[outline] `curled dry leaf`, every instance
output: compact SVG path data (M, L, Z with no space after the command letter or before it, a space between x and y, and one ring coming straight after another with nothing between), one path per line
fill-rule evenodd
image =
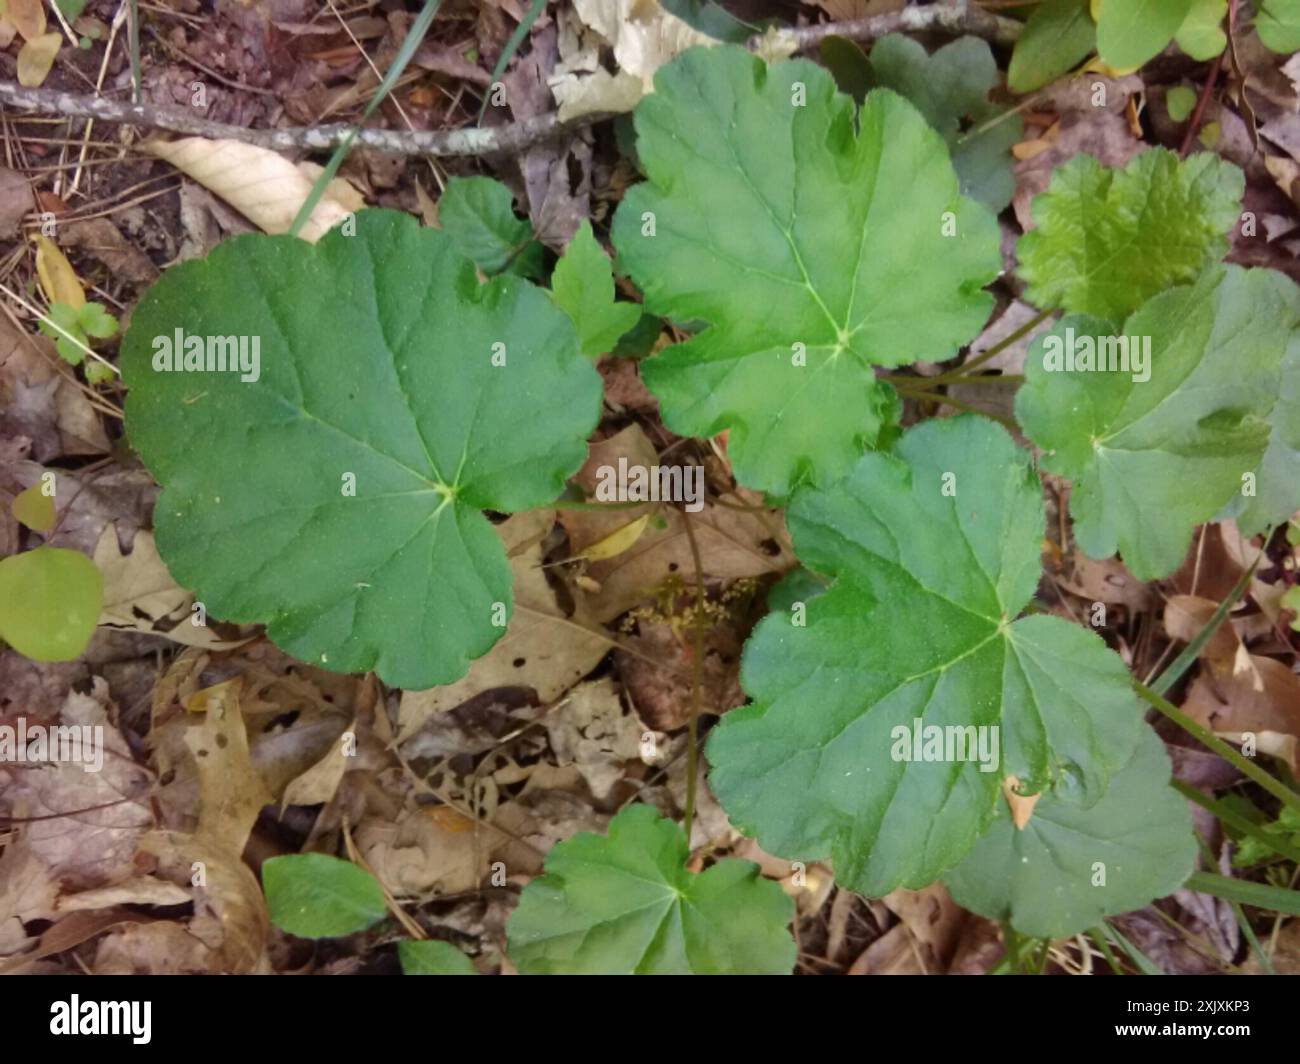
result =
M191 137L172 141L153 140L141 145L145 150L167 161L234 207L265 232L275 234L287 233L312 188L314 180L287 159L268 149L233 141ZM304 240L314 242L345 219L355 209L342 202L333 181L299 234Z

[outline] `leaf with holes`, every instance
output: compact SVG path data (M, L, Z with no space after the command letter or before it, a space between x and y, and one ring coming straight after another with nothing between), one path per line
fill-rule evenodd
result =
M660 400L665 423L677 433L707 437L730 428L729 453L741 482L781 495L802 479L826 482L846 472L896 414L891 390L879 385L872 367L951 358L981 327L992 305L983 289L1001 270L997 223L986 209L962 196L944 142L914 107L888 89L869 93L859 115L851 98L838 92L828 71L803 60L768 65L735 46L689 50L656 74L656 92L639 103L635 117L640 158L650 180L629 190L614 219L613 238L622 266L644 293L648 309L684 324L703 323L702 332L642 363L643 377Z
M1154 148L1135 157L1124 170L1107 169L1091 156L1079 155L1054 173L1049 190L1033 200L1032 211L1037 226L1018 241L1019 275L1029 285L1025 298L1039 306L1089 314L1117 322L1170 285L1191 283L1205 267L1220 259L1229 247L1225 235L1236 220L1245 181L1240 170L1210 153L1199 153L1182 162L1168 150Z
M263 622L274 641L289 653L339 672L376 671L389 685L420 689L455 680L500 637L511 600L511 574L501 542L482 510L513 512L554 499L586 457L585 439L598 420L602 382L589 361L581 357L572 323L547 295L519 278L503 276L483 285L447 236L394 211L360 212L354 237L333 230L314 247L288 237L242 236L168 272L140 301L123 348L129 436L164 490L155 512L157 545L178 583L195 589L210 615L241 623Z
M829 590L795 610L768 615L745 648L741 679L754 704L728 713L709 739L710 784L733 823L771 853L806 860L831 858L839 884L868 896L927 885L960 860L991 820L1001 778L1012 773L1036 790L1057 783L1080 805L1095 804L1132 749L1140 717L1123 663L1093 634L1049 615L1017 618L1037 590L1044 523L1041 486L1025 451L987 420L965 416L925 423L904 433L893 454L867 454L840 485L796 493L788 515L796 551L805 565L835 579Z
M1065 938L1097 925L1103 917L1131 911L1178 890L1193 870L1198 851L1188 805L1168 784L1172 770L1163 742L1145 725L1130 762L1115 774L1103 799L1086 810L1049 792L1039 799L1025 828L1017 830L1003 801L998 802L995 820L960 865L943 879L958 905L994 920L1008 920L1023 935L1046 938Z
M763 879L754 863L732 859L721 860L698 875L685 868L689 849L682 829L646 805L631 805L612 819L606 836L583 832L555 846L545 860L545 875L528 884L508 925L508 953L522 974L790 974L797 956L789 928L795 905L778 884Z
M1287 452L1296 432L1288 398L1279 411L1277 451L1262 469L1270 438L1269 417L1282 390L1281 363L1300 317L1300 289L1282 273L1229 266L1209 270L1196 285L1176 288L1152 298L1119 329L1097 318L1070 316L1035 341L1026 362L1026 382L1016 398L1016 416L1030 438L1047 452L1044 467L1074 481L1070 502L1078 544L1090 557L1103 558L1120 551L1128 568L1142 581L1166 576L1180 564L1196 524L1210 520L1240 492L1257 494L1261 472L1275 501L1291 489L1296 467Z

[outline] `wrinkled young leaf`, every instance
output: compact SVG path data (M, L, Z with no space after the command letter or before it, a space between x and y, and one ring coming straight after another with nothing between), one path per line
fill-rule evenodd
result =
M1127 761L1140 718L1123 664L1095 635L1051 616L1016 618L1037 589L1044 522L1040 484L1024 451L987 419L962 417L928 421L903 434L894 454L867 454L845 480L832 488L798 492L787 514L797 553L806 566L835 578L830 590L793 611L768 615L746 646L740 681L755 703L728 713L709 739L710 784L733 823L771 853L804 860L832 857L837 883L868 896L927 885L960 860L992 817L1001 778L1012 773L1037 790L1059 781L1081 805L1097 803L1111 774ZM919 717L925 726L988 728L983 765L970 748L965 761L905 760L901 742Z
M436 940L417 941L413 940L403 940L398 945L400 961L404 975L479 975L472 962L466 955L447 942Z
M1228 266L1209 270L1196 285L1176 288L1155 297L1128 319L1121 330L1096 318L1070 316L1035 341L1026 362L1026 381L1015 402L1018 421L1036 444L1048 452L1043 466L1074 481L1070 503L1079 545L1090 556L1101 559L1119 551L1129 569L1142 581L1165 576L1180 564L1195 525L1211 518L1258 474L1271 435L1267 419L1281 391L1281 362L1300 315L1300 289L1281 273ZM1096 358L1097 366L1114 358L1117 370L1070 369L1062 362L1068 350L1083 358L1087 336L1098 353L1104 338L1111 351ZM1277 466L1289 470L1292 491L1297 469L1286 455L1286 441L1292 439L1294 412L1286 403L1278 430ZM1151 341L1147 369L1132 360L1144 337ZM1125 373L1116 336L1129 337L1129 371ZM1271 486L1278 474L1267 473Z
M641 308L635 304L615 301L615 289L611 262L594 237L590 223L584 219L556 266L551 281L552 295L556 302L572 319L577 329L583 354L593 356L611 351L623 335L636 325L641 316Z
M943 878L958 905L994 920L1009 920L1016 930L1031 937L1062 938L1098 925L1103 917L1131 911L1178 890L1193 870L1197 851L1188 804L1169 785L1171 763L1159 738L1144 725L1130 762L1114 775L1102 800L1086 810L1051 793L1042 796L1025 828L1016 830L1004 801L998 801L995 820L960 865Z
M537 279L541 272L541 247L536 241L531 223L514 215L513 194L504 184L490 177L451 177L438 204L438 220L442 229L453 241L458 251L477 265L489 276L506 271Z
M262 878L270 920L280 929L299 937L314 939L347 935L370 927L386 915L387 909L382 889L373 876L353 863L326 854L312 853L269 858L262 864Z
M1094 50L1096 42L1096 28L1090 16L1088 0L1043 0L1032 12L1013 50L1008 72L1008 85L1015 93L1026 94L1044 86L1069 72Z
M1255 26L1261 40L1272 51L1283 54L1300 51L1300 0L1257 0L1256 6L1258 10L1255 22Z
M986 209L962 197L944 143L913 106L887 89L870 93L856 121L853 100L837 92L830 74L807 60L767 65L738 47L689 50L656 74L656 92L639 103L635 116L640 157L650 180L628 191L612 229L621 264L640 287L650 310L684 323L703 322L704 331L642 363L644 379L661 402L664 420L677 433L707 437L730 428L729 453L740 481L781 495L802 478L826 481L844 473L886 424L895 408L891 395L876 382L872 366L947 359L984 324L992 302L982 289L1000 270L997 224Z
M1136 156L1123 171L1105 168L1092 156L1079 155L1054 173L1049 189L1031 204L1036 226L1018 242L1019 274L1028 284L1027 299L1042 308L1059 308L1117 322L1167 286L1192 282L1205 266L1220 259L1229 247L1225 235L1236 220L1245 180L1240 170L1210 153L1199 153L1182 162L1166 149L1153 149Z
M1135 69L1156 56L1167 46L1184 22L1195 0L1102 0L1097 19L1097 43L1099 55L1106 64L1120 70Z
M997 63L987 42L975 37L959 38L928 56L923 46L903 35L893 34L880 39L871 50L870 63L878 85L894 90L914 104L948 144L963 193L999 212L1011 202L1015 189L1010 148L1022 138L1023 122L1015 115L976 133L976 129L1003 110L989 101L989 93L999 82Z
M208 258L174 267L142 298L123 346L129 436L164 489L155 514L158 547L178 583L195 589L210 615L242 623L264 622L273 641L291 654L343 673L374 670L392 686L421 689L455 680L501 636L512 580L503 547L482 510L520 511L554 499L586 457L585 440L598 419L602 382L589 361L580 357L572 324L544 293L516 277L499 277L482 286L447 236L394 211L364 211L358 215L354 237L336 229L314 246L293 239L250 235L219 245ZM154 364L178 329L187 337L243 337L261 340L257 373L155 371Z
M789 928L795 906L778 884L763 879L754 863L725 858L698 875L685 869L689 849L682 829L645 805L631 805L618 814L610 824L607 837L583 832L555 846L545 860L546 874L528 884L508 925L508 955L522 974L790 974L797 956Z
M26 657L42 662L71 661L81 656L93 634L102 608L103 582L101 573L89 558L75 550L43 546L32 550L0 559L0 638Z

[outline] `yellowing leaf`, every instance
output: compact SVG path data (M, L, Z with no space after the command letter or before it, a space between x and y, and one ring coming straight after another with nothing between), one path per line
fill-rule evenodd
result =
M145 150L165 160L226 201L261 229L270 234L286 233L313 187L314 179L293 163L271 150L234 141L192 137L171 141L150 141L142 146ZM340 201L338 178L330 184L299 236L312 243L349 216L352 207Z
M621 527L608 536L591 545L577 555L577 558L593 561L605 560L623 553L633 546L643 533L652 515L648 513Z
M27 527L38 532L47 532L55 525L55 508L53 498L42 492L42 484L37 483L18 494L11 503L11 511L15 519Z
M89 558L77 551L45 546L0 560L0 637L26 658L46 662L75 660L84 651L94 631L102 601L102 576Z
M17 58L17 79L23 87L37 87L43 84L51 70L62 43L62 36L58 33L48 33L27 40L21 49Z
M53 242L43 235L36 235L34 239L37 247L36 256L36 266L41 288L49 304L61 303L77 309L86 303L83 287L72 266L61 250Z
M5 14L7 19L13 23L24 40L30 41L45 34L47 23L43 0L9 0Z

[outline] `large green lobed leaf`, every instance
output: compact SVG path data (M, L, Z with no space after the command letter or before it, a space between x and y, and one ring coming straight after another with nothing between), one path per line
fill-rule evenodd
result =
M631 805L618 814L610 824L607 837L584 832L558 844L545 859L545 875L528 884L509 923L509 956L523 974L790 974L797 956L789 928L795 905L778 884L763 879L754 863L725 859L696 875L685 868L689 850L683 830L646 805Z
M710 784L737 828L755 835L765 850L788 858L832 859L840 885L871 896L930 883L961 859L990 820L1002 777L1013 773L1034 790L1054 784L1084 807L1100 800L1111 774L1128 760L1140 718L1124 666L1095 635L1050 616L1017 617L1037 590L1044 523L1040 484L1025 453L999 427L974 417L924 422L903 435L893 455L867 454L844 481L832 488L798 492L788 514L796 551L806 566L835 578L829 591L806 603L806 627L794 611L769 614L745 647L741 680L755 703L727 714L709 739ZM927 726L1000 728L988 772L979 761L894 760L895 728L911 729L917 717Z
M1017 396L1016 415L1027 434L1047 453L1043 466L1074 481L1071 502L1075 535L1084 552L1099 559L1118 552L1141 581L1163 577L1179 566L1196 524L1210 520L1249 484L1248 473L1267 487L1262 509L1273 509L1292 492L1300 466L1287 451L1294 434L1292 399L1284 396L1275 451L1265 469L1263 462L1270 438L1269 418L1281 391L1283 357L1300 317L1300 289L1281 273L1230 266L1211 269L1195 285L1175 288L1148 301L1119 328L1095 318L1071 315L1034 342L1026 363L1026 383ZM1066 347L1067 330L1095 341L1115 336L1150 340L1149 380L1134 379L1143 373L1059 368L1051 356Z
M648 309L684 324L705 323L701 333L643 363L644 379L660 400L665 422L678 433L707 437L730 428L729 452L740 481L782 495L803 478L825 482L843 474L895 415L891 391L877 383L873 366L948 359L985 323L992 299L983 289L1001 270L997 223L984 208L962 197L944 142L912 105L886 89L869 93L860 114L824 69L800 59L768 66L742 49L726 46L688 51L656 74L656 92L637 105L638 152L650 180L630 190L617 212L612 233L622 266L644 292Z
M287 237L245 236L220 245L209 257L170 270L141 300L122 351L130 437L164 490L155 514L158 548L179 583L194 588L212 616L238 622L265 622L271 639L291 654L343 673L374 670L390 685L419 689L457 680L503 633L501 608L511 605L511 578L503 547L483 510L511 512L555 499L586 456L585 440L598 419L602 383L589 361L581 357L572 323L543 292L512 276L482 284L448 237L394 211L365 211L357 216L355 236L334 229L315 247ZM178 328L187 336L260 337L260 373L254 382L227 371L158 373L152 365L155 337L171 337ZM349 475L355 478L355 496L345 494Z

